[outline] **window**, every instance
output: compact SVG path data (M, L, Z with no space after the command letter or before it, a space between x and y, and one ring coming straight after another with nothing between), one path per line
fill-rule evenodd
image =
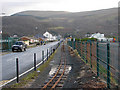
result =
M48 36L48 34L45 35Z

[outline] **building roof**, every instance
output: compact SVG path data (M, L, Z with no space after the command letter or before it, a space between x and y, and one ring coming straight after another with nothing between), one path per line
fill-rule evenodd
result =
M46 31L43 35L43 36L51 38L52 37L52 33L51 35L50 33Z
M41 34L37 34L36 33L35 38L46 38Z
M30 40L30 38L25 36L24 36L20 38L20 40L25 41Z
M90 38L105 38L104 35L105 34L102 34L98 32L99 33L95 33L90 36Z

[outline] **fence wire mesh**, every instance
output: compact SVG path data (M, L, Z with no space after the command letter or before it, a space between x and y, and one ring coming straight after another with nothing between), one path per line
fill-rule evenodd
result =
M90 65L90 66L94 71L100 78L105 80L108 88L114 88L118 86L118 82L119 78L118 77L119 73L118 64L118 47L119 47L117 43L104 43L91 41L87 42L89 41L68 41L68 45L74 49L75 49L79 52L78 53L84 62L85 62Z

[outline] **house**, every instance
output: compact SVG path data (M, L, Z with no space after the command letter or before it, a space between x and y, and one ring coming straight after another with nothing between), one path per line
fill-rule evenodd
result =
M35 37L36 38L37 38L39 42L44 41L46 41L47 38L44 36L40 34L36 34Z
M67 37L67 41L71 41L72 39L72 37Z
M58 41L59 40L63 37L59 34L58 36L57 36Z
M90 37L91 35L92 34L89 33L85 34L85 37Z
M17 35L13 35L14 38L19 36L17 36Z
M31 44L37 42L39 42L38 38L34 37L28 37L30 38L30 42Z
M57 38L58 37L54 36L48 32L46 32L42 35L46 38L45 41L53 41L57 39Z
M57 36L52 36L52 39L53 41L57 39Z
M42 35L47 38L48 41L51 41L53 36L51 36L53 35L48 32L46 32Z
M107 38L103 35L105 34L102 34L98 32L93 34L88 38L95 38L99 40L97 41L112 41L114 39L112 38Z
M29 45L30 43L30 41L31 39L25 36L24 36L19 39L25 43L25 44Z

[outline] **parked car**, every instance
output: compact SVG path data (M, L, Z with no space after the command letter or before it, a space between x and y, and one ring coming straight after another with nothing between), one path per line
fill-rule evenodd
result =
M27 45L22 41L17 41L12 47L12 49L13 53L15 51L22 51L20 52L25 51L26 51Z

